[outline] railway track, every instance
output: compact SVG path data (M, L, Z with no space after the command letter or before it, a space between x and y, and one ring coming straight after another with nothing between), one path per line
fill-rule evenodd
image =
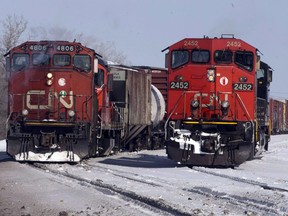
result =
M244 183L252 185L258 186L263 189L265 190L269 190L281 192L288 192L288 189L284 188L276 187L268 184L253 180L249 179L244 179L239 177L231 176L224 174L217 173L209 170L209 171L200 167L193 167L192 169L197 171L203 173L219 177L224 178L238 182Z
M49 168L47 165L39 163L34 163L30 165L45 172L49 171L51 173L55 175L60 176L76 181L81 185L87 187L93 188L106 194L117 194L123 198L121 199L127 200L134 203L138 205L142 208L148 209L148 210L153 212L158 215L170 215L189 216L194 214L184 212L175 208L162 200L158 200L144 196L138 194L132 191L126 190L115 185L109 184L104 183L103 181L98 179L94 180L90 180L77 175ZM135 179L129 178L128 179L146 184L149 182L139 181ZM149 185L156 186L161 186L153 183ZM122 178L124 176L118 175Z
M210 197L225 201L237 206L241 205L242 207L247 209L248 207L252 210L256 212L263 213L261 212L269 213L269 215L279 215L279 212L284 213L288 213L288 208L285 206L278 206L278 202L275 202L275 200L262 200L251 197L248 193L247 196L239 195L233 195L223 192L219 192L206 187L201 187L185 188L177 186L177 190L196 194L200 194L207 197ZM102 167L101 165L98 165L86 163L84 166L93 167L98 169L102 169L103 171L112 173L112 175L118 176L122 178L128 179L133 181L165 188L170 187L174 187L175 190L175 185L172 185L166 181L160 178L151 178L149 175L149 181L142 181L148 177L137 174L130 172L125 172L121 171L121 174L116 174L120 171L116 169ZM221 174L212 171L208 171L200 167L191 168L198 172L222 178L224 178L241 183L256 186L265 190L269 190L277 192L288 192L288 189L273 186L263 183L254 180L244 179L238 177ZM128 175L132 177L128 177Z
M46 172L48 171L52 174L71 179L86 187L91 187L106 193L118 194L124 200L130 200L143 208L148 209L158 215L199 215L196 209L190 207L185 202L181 207L166 198L152 195L148 191L163 191L175 193L180 197L184 197L193 206L194 197L198 195L198 200L202 200L203 197L209 200L215 201L218 203L225 203L236 208L241 209L248 214L261 215L265 214L272 215L282 215L288 212L287 207L276 200L272 200L264 196L261 198L248 193L236 194L201 185L193 184L193 178L188 184L179 179L178 183L173 182L158 175L154 175L145 168L140 172L136 172L132 169L124 169L120 166L109 165L89 160L72 166L67 164L50 166L49 164L42 164L34 163L33 166ZM236 182L234 187L245 187L245 185L259 187L259 194L266 190L269 193L285 193L288 191L284 188L278 188L259 182L252 180L244 179L214 172L203 168L197 168L189 169L185 167L177 167L184 172L195 171L194 175L200 175L204 178L211 178L211 181L217 182L219 177L221 179L226 179L230 182ZM81 174L86 172L92 175L83 177ZM140 191L136 188L143 189L144 187L146 191ZM126 184L117 184L120 182L126 182ZM156 159L154 155L150 160Z

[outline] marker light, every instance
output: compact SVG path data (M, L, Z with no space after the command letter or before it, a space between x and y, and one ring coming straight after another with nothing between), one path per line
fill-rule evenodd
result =
M240 77L239 80L241 82L247 82L248 78L246 77Z
M183 76L179 75L178 75L173 79L176 81L183 81Z

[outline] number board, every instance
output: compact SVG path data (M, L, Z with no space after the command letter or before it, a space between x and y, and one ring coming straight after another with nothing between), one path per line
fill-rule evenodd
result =
M249 83L234 83L233 85L233 89L237 91L252 91L253 89L253 84Z
M73 52L75 49L73 45L57 45L56 48L57 51L66 52Z
M188 89L189 87L189 82L176 82L172 81L174 82L170 82L170 88L173 89Z
M33 44L29 46L29 50L32 51L46 51L47 49L47 45L46 45Z
M73 52L75 49L76 48L72 45L56 45L56 49L57 51L66 52ZM48 46L49 45L41 45L37 44L33 44L29 46L29 50L32 51L46 51Z

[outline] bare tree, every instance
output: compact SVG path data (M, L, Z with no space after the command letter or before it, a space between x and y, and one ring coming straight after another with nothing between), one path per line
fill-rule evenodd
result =
M42 27L35 27L30 29L29 35L29 39L34 40L62 40L73 41L75 40L82 43L84 45L88 47L92 48L106 60L107 60L121 64L127 64L127 57L121 52L117 51L117 49L115 43L110 41L105 42L101 42L101 41L95 38L95 36L88 35L88 36L82 33L78 33L75 31L68 30L64 28L58 27L53 27L49 29L46 29Z
M118 64L127 64L127 57L120 52L117 51L116 47L114 42L108 41L106 42L102 42L98 44L95 45L95 50L100 54L102 54L103 58L110 61L114 62Z
M22 16L20 17L13 15L14 16L9 16L3 21L1 21L1 26L0 24L2 35L0 35L0 75L1 73L0 80L0 139L4 138L5 136L5 122L7 114L7 84L5 72L5 61L4 54L10 50L10 49L18 44L21 36L26 29L27 27L27 22Z
M0 42L1 65L2 69L5 68L5 60L3 56L10 49L19 43L19 40L24 31L26 30L27 26L27 22L22 16L20 17L13 15L14 16L9 15L5 20L1 22L1 25L3 34L1 35Z

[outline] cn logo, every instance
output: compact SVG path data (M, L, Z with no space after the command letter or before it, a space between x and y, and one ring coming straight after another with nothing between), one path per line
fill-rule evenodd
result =
M224 76L220 78L220 83L223 87L224 86L228 85L228 78Z
M34 95L38 95L39 98L41 95L45 95L45 91L43 90L31 90L27 92L26 103L27 108L32 109L50 109L51 107L53 94L58 100L58 96L57 92L51 93L48 94L48 103L46 104L31 104L31 96ZM59 101L64 107L68 109L72 108L73 104L73 91L69 91L69 100L70 102L68 103L65 101L63 95L60 95Z

